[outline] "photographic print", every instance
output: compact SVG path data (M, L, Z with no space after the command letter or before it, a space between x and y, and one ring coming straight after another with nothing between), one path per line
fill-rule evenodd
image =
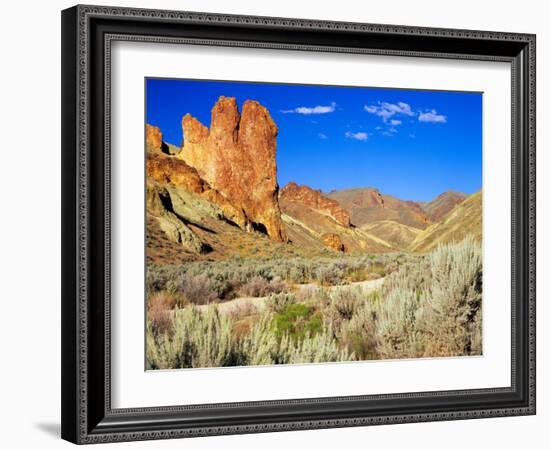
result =
M482 356L482 92L469 92L202 80L147 78L145 111L146 285L146 366L147 370L361 361L369 360Z

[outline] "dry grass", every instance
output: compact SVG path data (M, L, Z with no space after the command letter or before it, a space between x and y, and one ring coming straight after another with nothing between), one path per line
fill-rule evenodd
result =
M166 333L172 328L172 321L173 311L176 307L177 301L175 296L166 292L157 292L149 297L147 307L147 314L148 320L156 333Z

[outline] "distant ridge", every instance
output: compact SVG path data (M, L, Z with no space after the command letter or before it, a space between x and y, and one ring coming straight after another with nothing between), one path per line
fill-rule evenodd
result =
M398 223L416 228L423 229L427 227L431 222L426 213L419 202L402 200L390 195L383 194L376 188L369 187L367 188L357 188L331 191L326 195L330 198L338 201L350 214L352 224L359 226L383 220L391 220Z
M441 219L457 205L463 202L469 195L452 190L449 190L437 196L436 198L429 202L424 202L420 203L431 222L437 222Z
M431 225L420 233L409 246L408 250L412 252L425 252L433 249L439 244L444 243L457 242L462 240L468 235L472 235L476 240L481 240L482 236L482 190L466 198L463 202L456 206L438 222Z

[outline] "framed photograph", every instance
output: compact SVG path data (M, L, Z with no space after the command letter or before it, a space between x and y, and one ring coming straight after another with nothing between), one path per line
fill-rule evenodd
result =
M62 12L62 437L77 444L535 414L535 35L91 6L76 6Z

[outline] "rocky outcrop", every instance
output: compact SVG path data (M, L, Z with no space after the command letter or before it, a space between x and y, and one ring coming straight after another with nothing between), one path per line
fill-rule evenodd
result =
M186 249L196 254L204 253L207 249L200 239L173 211L170 196L167 190L156 185L148 184L146 193L147 213L158 221L159 226L169 239L181 245Z
M243 228L246 226L247 222L246 216L242 210L234 206L229 200L200 177L196 170L180 159L159 153L154 153L150 152L147 156L146 166L147 180L154 181L162 186L170 185L176 188L182 189L191 193L196 194L220 207L224 217L228 220Z
M165 145L163 142L163 136L161 131L158 127L146 124L146 144L148 152L162 152Z
M277 128L267 109L255 101L245 101L240 115L235 98L220 97L212 109L210 130L188 113L181 119L184 136L184 144L178 156L190 166L196 170L201 178L222 195L236 208L243 211L247 228L265 232L272 239L283 242L287 240L281 217L278 201L278 189L275 160Z
M332 233L327 233L323 235L322 236L322 240L324 244L324 246L328 248L336 251L343 252L345 251L345 246L341 238L338 234Z
M280 191L280 198L285 201L300 203L313 209L321 213L329 216L342 226L350 227L350 217L346 210L345 211L336 200L330 199L324 196L320 190L315 190L307 186L299 186L294 182L290 182Z

